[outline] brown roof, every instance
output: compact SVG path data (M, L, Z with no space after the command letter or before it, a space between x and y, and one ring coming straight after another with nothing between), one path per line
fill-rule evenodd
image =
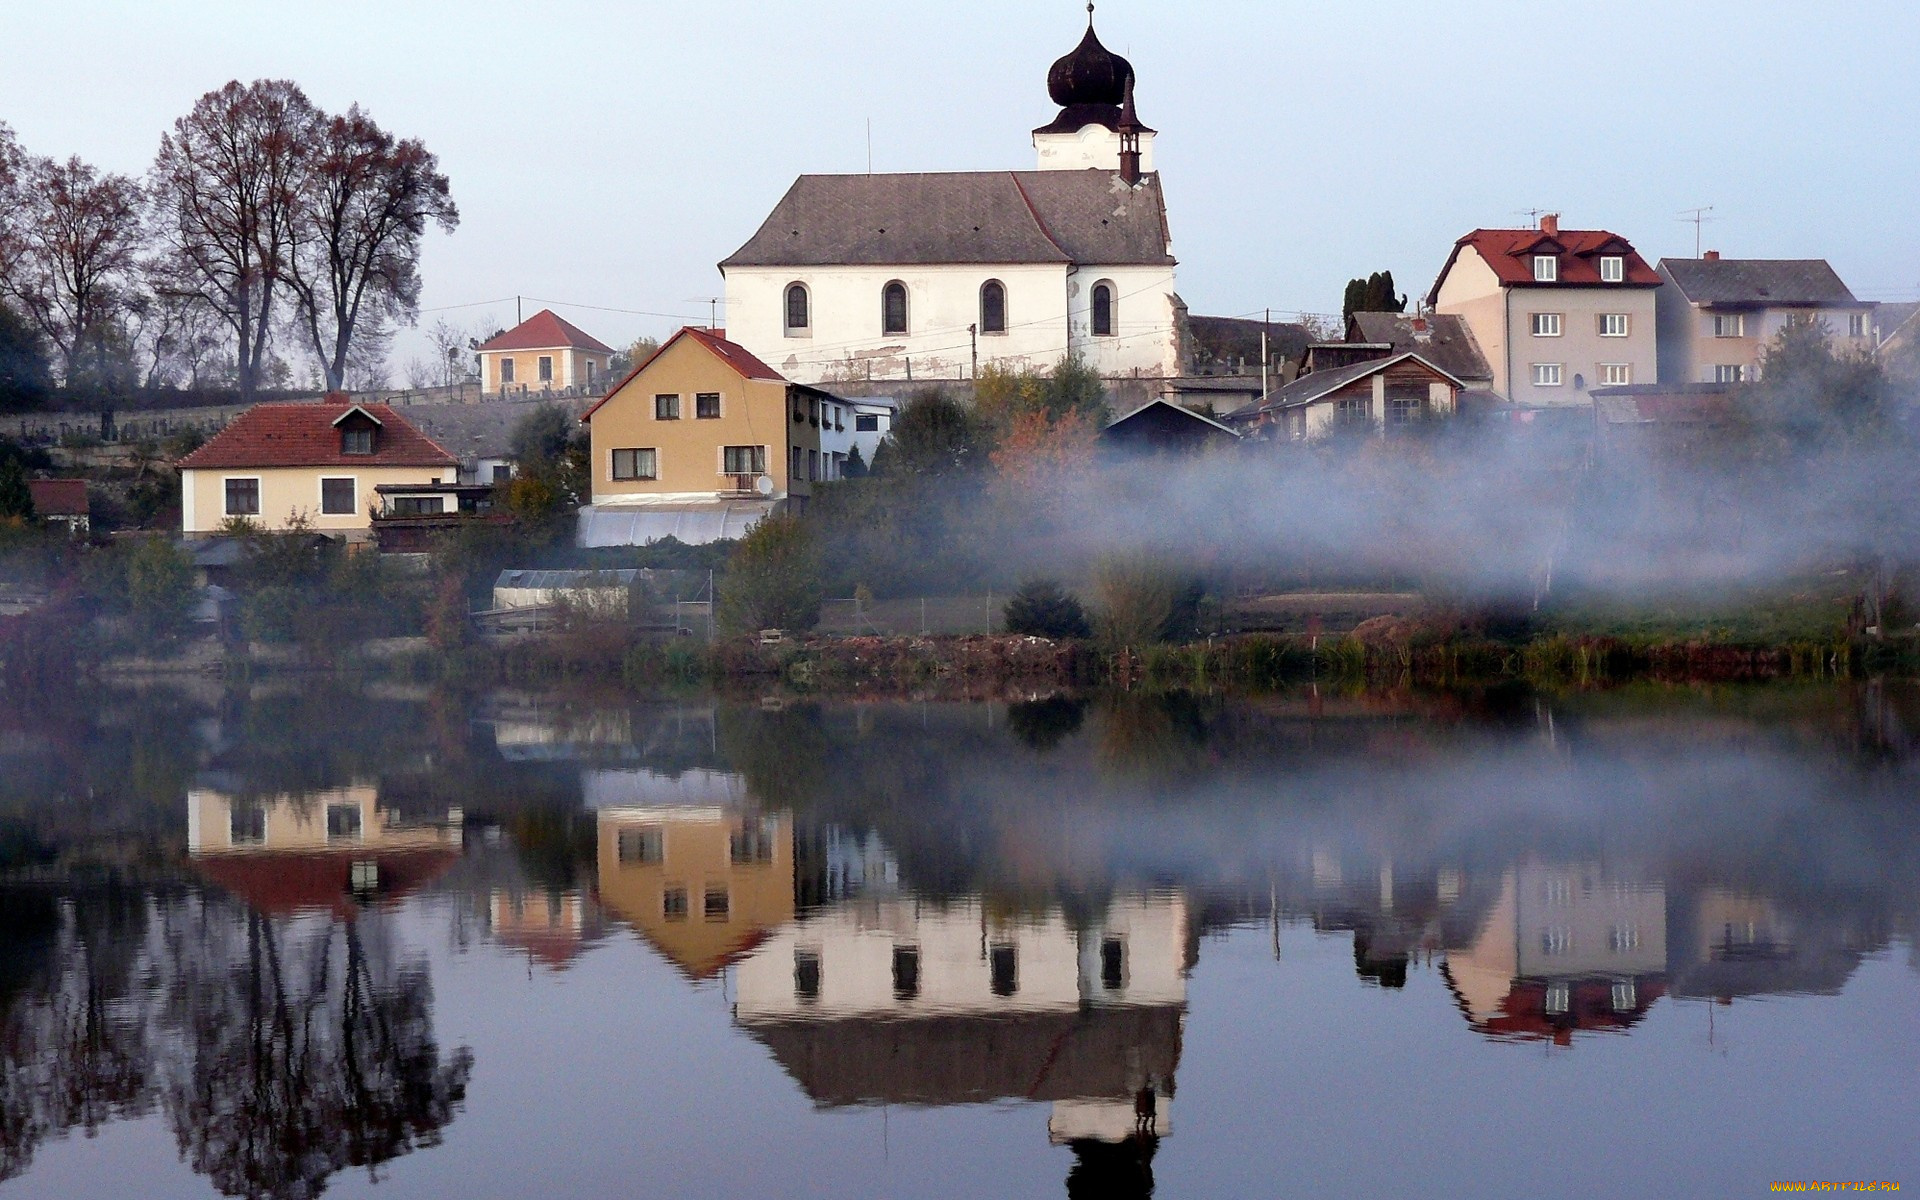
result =
M354 864L370 860L377 862L378 897L394 900L432 882L459 860L459 851L449 845L396 851L379 851L361 847L301 852L260 852L196 856L193 867L201 875L263 913L275 915L311 911L330 911L343 916L354 910L352 880Z
M1605 230L1559 230L1553 234L1541 229L1477 229L1459 240L1429 293L1428 304L1436 303L1439 288L1463 249L1471 246L1492 269L1503 286L1546 287L1596 286L1628 288L1660 286L1661 277L1624 238ZM1556 254L1559 258L1558 280L1548 284L1534 281L1532 259L1535 254ZM1616 254L1624 258L1624 281L1608 284L1601 280L1599 259Z
M28 483L35 515L40 517L85 516L89 511L86 481L77 479L31 479Z
M246 469L318 466L361 467L457 467L460 460L418 430L389 405L356 403L350 400L331 400L313 403L259 404L242 414L206 444L179 461L182 469ZM379 424L373 455L343 455L338 421L357 408Z
M1491 381L1493 373L1464 318L1456 314L1418 314L1371 312L1354 312L1349 319L1348 341L1389 345L1394 352L1412 351L1466 383Z
M1147 173L1138 188L1125 185L1116 171L1087 171L909 173L873 175L805 175L796 180L752 239L719 265L736 266L1003 264L1173 265L1159 176Z
M570 348L613 354L612 349L550 311L543 309L517 326L496 336L478 347L479 352Z
M585 412L580 419L584 422L590 421L594 414L623 388L682 338L689 338L709 350L745 379L787 383L785 377L740 345L726 339L724 331L688 326L682 328L608 390L605 396Z

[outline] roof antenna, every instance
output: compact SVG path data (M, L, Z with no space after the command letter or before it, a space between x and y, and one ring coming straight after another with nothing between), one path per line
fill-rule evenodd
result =
M867 174L872 175L872 139L871 118L870 116L866 118L867 167Z
M1714 210L1714 206L1702 206L1682 211L1677 220L1693 223L1696 230L1696 260L1702 257L1702 238L1701 234L1702 224L1718 219L1707 215Z

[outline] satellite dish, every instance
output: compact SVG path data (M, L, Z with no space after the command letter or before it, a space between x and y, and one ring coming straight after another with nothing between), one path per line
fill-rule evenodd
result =
M755 482L755 490L762 496L771 496L775 489L774 481L771 476L762 474Z

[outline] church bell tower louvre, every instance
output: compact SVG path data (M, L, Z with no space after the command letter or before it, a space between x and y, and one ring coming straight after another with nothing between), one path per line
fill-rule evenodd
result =
M1107 49L1099 40L1093 24L1094 5L1089 2L1087 31L1075 49L1055 62L1048 73L1048 93L1060 110L1052 122L1032 131L1038 170L1120 170L1136 181L1140 173L1153 171L1152 145L1155 131L1141 124L1133 110L1134 69L1127 59Z

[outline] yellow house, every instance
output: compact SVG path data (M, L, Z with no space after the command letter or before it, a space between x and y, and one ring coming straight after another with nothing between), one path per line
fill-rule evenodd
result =
M591 394L607 382L613 350L547 309L478 346L483 391L489 394L533 394L540 393Z
M719 331L687 327L678 332L583 416L592 434L592 505L582 512L581 541L588 546L641 544L670 535L689 543L737 537L782 502L806 503L814 484L833 470L821 453L821 427L835 396L791 382Z
M632 925L643 937L693 979L707 979L760 943L771 931L792 920L795 912L793 834L790 818L707 806L604 808L598 816L598 892L605 907Z
M459 460L386 405L357 403L339 395L320 402L256 405L178 463L182 480L182 531L190 537L217 533L230 518L244 518L267 530L285 529L295 519L305 519L313 531L360 540L368 535L375 505L383 505L376 489L459 483ZM413 495L395 501L395 511L418 515L457 509L456 492Z

